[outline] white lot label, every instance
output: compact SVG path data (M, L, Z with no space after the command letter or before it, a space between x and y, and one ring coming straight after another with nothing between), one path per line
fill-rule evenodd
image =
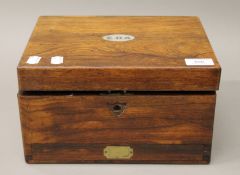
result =
M51 64L62 64L63 62L63 56L53 56L55 57L51 57Z
M121 34L111 34L113 35L109 35L103 36L103 39L109 41L121 42L128 41L135 39L135 37L131 35Z
M30 56L27 61L27 64L38 64L41 58L40 56Z
M191 66L203 66L214 65L214 63L212 59L210 58L185 58L185 61L186 65Z

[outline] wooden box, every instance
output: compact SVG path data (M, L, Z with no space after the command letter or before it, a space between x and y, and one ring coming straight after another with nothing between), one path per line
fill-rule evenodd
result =
M46 17L40 17L33 32L17 68L18 72L19 90L18 96L24 147L25 158L28 163L166 163L201 164L209 163L210 159L216 96L215 92L219 87L221 69L198 17Z

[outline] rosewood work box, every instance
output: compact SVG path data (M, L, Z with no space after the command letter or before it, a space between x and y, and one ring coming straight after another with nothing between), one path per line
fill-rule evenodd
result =
M213 51L198 17L110 17L45 17L40 17L32 34L17 68L18 73L19 91L18 95L25 159L29 163L170 163L193 164L206 164L210 161L216 93L219 87L221 68Z

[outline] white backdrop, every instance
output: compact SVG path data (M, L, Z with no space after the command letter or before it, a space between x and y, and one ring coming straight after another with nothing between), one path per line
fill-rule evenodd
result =
M0 0L0 76L1 80L0 103L0 174L7 174L11 175L20 174L49 175L84 174L99 175L104 174L127 175L162 174L166 175L171 174L185 175L192 174L198 175L207 174L240 174L240 129L239 125L240 121L240 97L239 93L240 85L240 13L240 0L49 0L40 0L42 1L26 0ZM29 165L24 162L19 118L16 95L18 90L17 84L16 67L25 47L37 19L41 15L176 15L191 15L200 17L207 33L210 41L222 66L222 77L220 89L218 95L214 131L212 161L210 165L86 165Z

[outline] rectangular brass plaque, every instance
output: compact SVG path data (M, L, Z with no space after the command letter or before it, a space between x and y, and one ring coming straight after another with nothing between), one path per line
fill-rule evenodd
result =
M129 146L106 146L103 151L104 156L108 159L130 159L133 155L133 149Z

